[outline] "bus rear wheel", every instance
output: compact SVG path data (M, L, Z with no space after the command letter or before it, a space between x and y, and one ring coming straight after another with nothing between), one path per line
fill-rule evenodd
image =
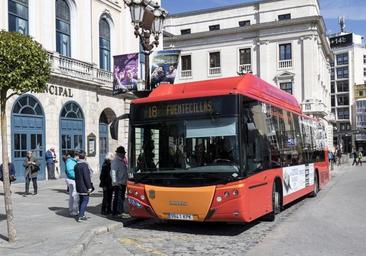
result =
M314 188L313 192L310 193L310 197L316 197L320 189L319 185L318 172L315 172L314 175Z

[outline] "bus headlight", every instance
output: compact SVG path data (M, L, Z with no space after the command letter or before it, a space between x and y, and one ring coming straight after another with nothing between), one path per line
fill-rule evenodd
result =
M239 191L235 189L233 192L233 196L238 196L239 192Z
M221 196L217 196L216 200L218 201L216 202L221 202L222 201L222 197Z

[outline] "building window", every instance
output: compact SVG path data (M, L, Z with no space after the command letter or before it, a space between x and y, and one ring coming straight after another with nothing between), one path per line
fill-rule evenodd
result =
M283 15L278 15L278 20L280 21L284 20L288 20L291 19L291 14L281 14Z
M364 76L366 76L366 68L364 68Z
M363 91L359 91L359 96L363 96L363 94L364 96Z
M221 30L220 29L220 25L218 24L214 25L209 26L209 31Z
M334 107L335 107L335 96L333 95L331 95L331 106Z
M335 93L335 82L331 82L331 93Z
M71 35L70 28L70 9L66 1L64 0L56 0L56 51L62 55L70 57L71 55L71 38L70 33Z
M366 55L363 55L363 63L366 64Z
M239 21L239 27L241 27L250 26L251 24L250 20L246 20L244 21Z
M341 68L337 68L337 79L348 78L349 76L348 71L348 67L339 67Z
M184 55L186 56L181 56L181 77L191 77L192 75L192 70L191 55Z
M292 82L283 82L285 83L280 83L280 89L290 94L294 93L293 92L293 86Z
M239 52L239 63L240 65L251 64L251 50L250 48L246 48L244 49L240 49Z
M349 92L349 81L347 80L343 80L345 81L338 81L337 84L337 92Z
M99 22L99 42L100 62L100 68L106 70L110 71L111 69L111 53L110 32L110 27L106 19L102 18Z
M331 80L335 80L335 71L333 67L331 70Z
M338 119L349 119L349 108L338 108L337 113L338 111Z
M213 52L209 53L209 65L210 69L209 73L210 75L219 74L221 73L221 63L220 52Z
M182 29L181 31L181 35L191 34L191 29Z
M330 62L330 67L334 67L334 62L332 62L334 61Z
M288 44L280 44L279 47L279 55L280 61L287 60L291 60L292 58L292 52L291 43L286 43Z
M338 65L347 65L349 63L348 54L349 53L344 53L336 55L337 66Z
M8 21L9 25L8 30L11 32L18 32L25 35L28 35L28 0L9 0L8 3Z
M349 97L346 93L346 95L338 95L337 98L337 102L338 106L344 106L349 105Z

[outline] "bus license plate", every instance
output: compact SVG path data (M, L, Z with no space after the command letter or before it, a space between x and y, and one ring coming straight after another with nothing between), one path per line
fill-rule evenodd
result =
M180 214L170 213L168 217L169 219L176 220L193 220L193 215L191 214Z

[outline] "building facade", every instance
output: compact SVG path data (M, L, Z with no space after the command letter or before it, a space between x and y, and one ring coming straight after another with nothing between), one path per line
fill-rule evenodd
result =
M45 168L45 152L52 146L56 147L57 161L57 175L63 175L64 165L62 159L63 154L70 149L85 150L88 155L88 161L94 171L98 171L107 151L114 151L118 145L127 146L128 123L123 123L119 129L123 134L118 141L111 139L109 135L109 125L114 118L129 111L129 102L132 95L112 96L112 89L113 76L111 72L113 64L113 56L125 53L139 52L139 44L133 33L129 11L122 1L98 0L87 1L83 0L51 0L47 1L31 0L2 0L0 4L0 28L9 31L15 31L32 36L36 40L48 51L52 69L51 77L45 93L27 93L23 95L12 97L7 104L9 155L11 161L15 164L18 180L22 181L24 172L22 165L27 151L32 150L41 163L40 179L47 179Z
M320 15L319 4L317 0L284 0L278 1L264 0L255 2L168 16L165 26L164 49L181 49L181 58L177 80L178 83L189 81L203 80L221 77L236 76L241 73L250 72L290 93L294 95L302 106L305 113L316 117L323 121L327 128L328 146L332 147L333 130L330 124L330 68L329 61L333 58L325 32L324 20Z
M362 135L357 135L357 119L355 114L357 114L356 100L359 98L358 91L362 92L359 88L363 87L355 85L362 85L366 79L366 50L362 36L351 33L342 32L329 37L332 50L334 54L334 61L331 65L331 98L332 112L334 115L336 121L334 125L334 144L340 147L344 153L351 153L356 144L356 140L360 143L364 141Z
M363 152L365 156L366 150L366 82L365 84L355 85L354 88L354 98L353 113L355 113L354 117L355 137L355 149L358 150L363 151Z

